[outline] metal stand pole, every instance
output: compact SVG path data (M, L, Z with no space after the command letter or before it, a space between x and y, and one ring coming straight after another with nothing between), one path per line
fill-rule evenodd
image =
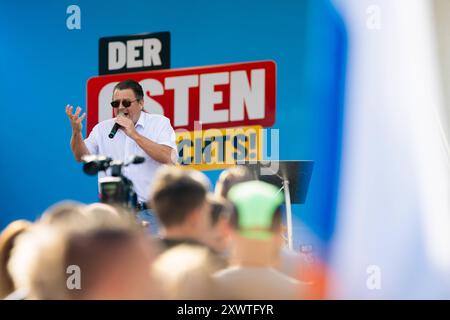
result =
M292 225L292 218L291 203L289 187L289 182L287 179L283 180L283 185L285 198L286 208L287 219L288 247L291 251L293 248Z

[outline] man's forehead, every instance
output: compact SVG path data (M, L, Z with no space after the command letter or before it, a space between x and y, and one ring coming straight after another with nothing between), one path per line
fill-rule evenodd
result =
M132 89L125 89L121 90L117 89L113 91L113 96L115 99L120 98L125 98L134 99L135 97L134 93Z

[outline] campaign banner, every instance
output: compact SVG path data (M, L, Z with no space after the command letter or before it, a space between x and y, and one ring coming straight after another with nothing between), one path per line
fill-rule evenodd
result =
M110 104L112 98L114 86L119 82L128 79L133 79L139 82L144 90L144 108L147 112L161 114L169 118L174 129L193 131L196 123L200 123L203 130L214 128L223 128L249 126L271 127L275 123L276 99L276 64L272 61L251 62L178 69L173 69L100 76L90 78L87 83L87 135L97 123L112 117L112 108Z
M244 163L255 162L262 159L263 145L262 126L245 127L220 129L212 129L192 131L178 131L176 134L176 140L178 155L178 164L186 167L190 169L203 170L223 169L234 165L237 163Z
M147 33L135 35L104 37L99 39L99 74L102 75L144 71L170 68L170 32L159 32L155 33Z

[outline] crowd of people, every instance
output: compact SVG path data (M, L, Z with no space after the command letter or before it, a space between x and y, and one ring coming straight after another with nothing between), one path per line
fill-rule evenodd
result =
M237 166L223 171L219 178L213 192L208 179L203 173L174 166L163 166L156 172L147 206L158 222L158 233L154 232L145 222L137 218L137 214L121 207L98 203L88 205L75 202L64 202L56 204L45 211L35 222L20 220L10 223L0 234L0 299L300 299L315 298L314 279L305 277L304 269L310 267L294 252L286 249L282 224L282 213L283 196L275 186L254 179L251 173L244 167Z

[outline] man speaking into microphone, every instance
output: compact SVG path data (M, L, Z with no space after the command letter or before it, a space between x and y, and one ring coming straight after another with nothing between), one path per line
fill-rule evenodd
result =
M102 121L93 128L89 136L84 141L82 134L82 122L86 115L84 112L81 116L81 108L77 107L75 112L70 104L65 108L72 127L71 148L76 160L80 162L83 155L97 154L109 157L115 160L125 161L132 155L139 155L145 157L145 163L138 165L130 166L123 168L123 172L133 183L140 204L144 209L149 193L149 189L155 173L162 164L173 164L175 158L172 154L176 155L175 133L168 118L161 115L151 114L143 111L144 103L144 94L141 85L133 80L126 80L119 83L114 87L111 105L113 112L114 118ZM101 178L101 172L98 177Z

